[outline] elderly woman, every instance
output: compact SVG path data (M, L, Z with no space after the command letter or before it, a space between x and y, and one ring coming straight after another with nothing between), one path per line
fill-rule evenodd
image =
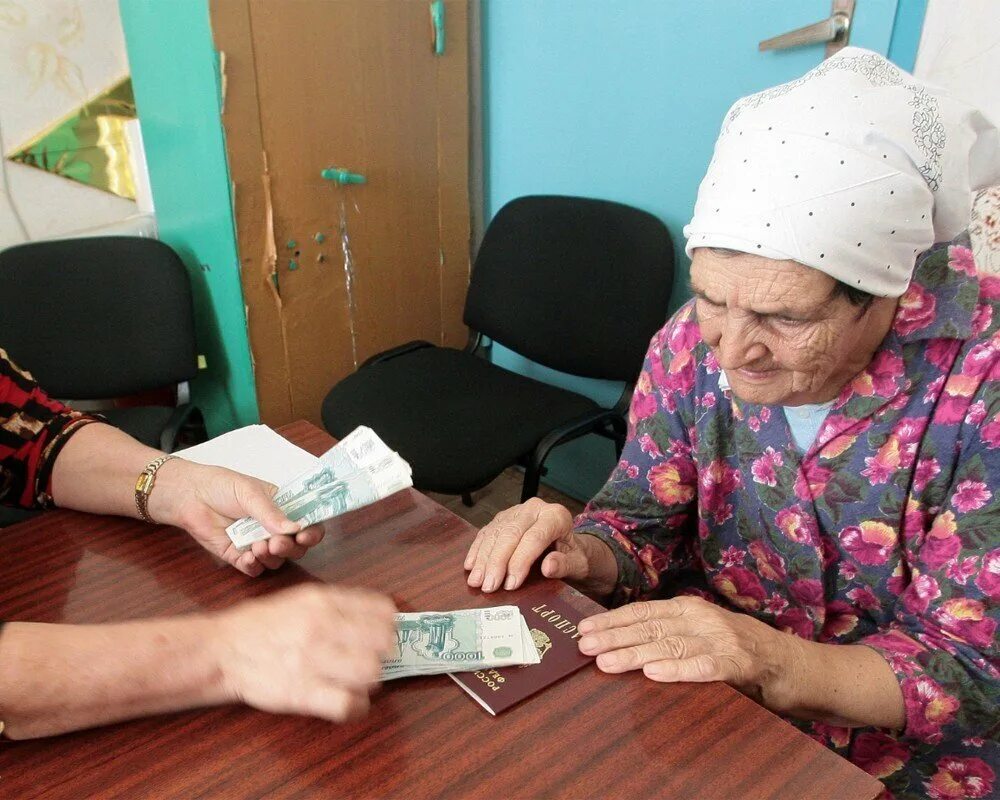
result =
M479 533L466 558L470 586L515 589L548 547L540 568L620 607L580 623L580 647L607 673L641 669L653 681L725 681L782 714L883 781L895 797L987 797L997 790L1000 671L996 633L1000 595L1000 279L980 276L960 230L968 224L971 188L1000 178L997 132L978 114L922 85L875 53L849 48L800 79L735 103L724 124L686 236L693 296L653 338L631 406L629 436L621 460L603 489L574 522L564 508L535 499L502 513Z

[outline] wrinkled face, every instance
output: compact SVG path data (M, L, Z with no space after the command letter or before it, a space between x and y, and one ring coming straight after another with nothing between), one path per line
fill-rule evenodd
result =
M691 289L696 298L696 312L703 338L713 350L736 395L745 401L762 404L796 405L825 402L836 397L844 385L865 368L890 328L897 302L896 298L876 298L865 311L843 297L833 297L835 279L817 270L792 261L781 261L740 253L699 248L694 251L691 269Z

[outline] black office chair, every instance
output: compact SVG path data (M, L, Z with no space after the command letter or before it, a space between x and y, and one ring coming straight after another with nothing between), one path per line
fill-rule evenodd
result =
M671 238L664 224L646 212L614 202L563 196L528 196L511 201L499 211L487 229L473 268L463 319L472 332L466 350L437 347L426 341L412 342L374 356L330 391L322 406L322 420L329 433L341 438L359 424L369 425L410 463L417 489L459 495L471 506L471 492L488 484L511 464L525 465L522 501L536 494L546 458L553 447L592 432L613 439L620 456L626 433L625 412L651 336L665 322L672 284L674 259ZM603 408L587 397L504 370L485 359L489 346L485 336L540 364L576 376L626 382L620 398L613 408Z
M0 346L52 396L71 401L109 400L176 385L178 405L99 409L108 421L148 445L172 452L182 436L187 443L205 439L201 412L187 400L187 384L198 372L191 288L186 268L172 248L156 240L118 236L35 242L0 251L0 297L5 297L0 322Z

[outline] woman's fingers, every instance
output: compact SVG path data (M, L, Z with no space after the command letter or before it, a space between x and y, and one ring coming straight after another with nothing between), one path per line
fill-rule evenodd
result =
M486 526L480 530L470 547L463 565L470 573L467 581L470 586L481 587L484 592L492 592L502 587L510 591L523 584L533 564L553 542L568 534L572 521L569 512L561 506L533 498L524 503L501 512ZM563 570L575 566L575 561L561 562L557 560L548 567L555 572L549 577L561 577Z
M550 513L549 509L544 509L521 537L509 559L507 566L507 578L504 589L511 590L518 588L526 579L532 565L545 551L548 547L566 534L571 523L568 513L564 516ZM549 561L549 567L557 574L547 574L547 577L560 578L566 576L569 563L566 558L558 558L554 561Z
M683 659L651 662L644 665L643 670L646 677L659 682L699 682L722 681L730 680L731 676L724 667L724 660L715 655L706 653Z
M682 636L697 636L701 631L699 624L682 617L676 618L653 618L641 623L619 628L613 628L598 632L584 635L579 641L579 648L584 654L593 655L655 642L664 638Z
M645 623L655 618L674 618L690 612L694 604L706 602L693 597L678 597L672 599L632 603L613 610L592 616L581 621L578 628L583 635L611 629Z
M667 636L652 642L603 653L597 656L597 665L602 671L610 673L619 673L642 668L649 663L682 660L714 652L714 644L709 640L696 636Z
M468 582L470 586L480 586L485 593L498 589L506 569L506 563L521 538L524 522L523 505L502 511L480 532L481 536ZM501 561L503 568L501 572Z
M571 564L573 559L571 554L556 551L552 552L545 556L541 563L541 571L544 577L554 579L561 579L570 575L573 571Z
M559 534L556 524L558 517L549 513L549 509L557 507L537 498L533 498L514 508L510 518L501 524L493 541L493 546L489 554L483 582L483 592L490 592L502 587L505 577L514 576L513 585L518 585L526 576L530 566Z
M484 528L478 532L471 545L465 559L463 566L466 571L472 570L476 562L478 551L483 539L483 534Z
M467 583L473 587L481 587L485 575L486 559L492 547L492 539L496 534L497 522L506 511L497 515L489 524L479 531L470 551L471 559L467 558L467 567L470 571Z

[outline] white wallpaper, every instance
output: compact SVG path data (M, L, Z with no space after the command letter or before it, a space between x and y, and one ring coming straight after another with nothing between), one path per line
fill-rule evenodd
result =
M12 151L87 100L129 74L117 0L0 0L0 135L4 155ZM137 213L137 205L132 201L4 159L0 177L0 248L28 239L46 238L117 222Z
M915 67L915 74L947 90L956 97L979 108L995 123L1000 124L1000 2L996 0L929 0Z
M1000 125L1000 0L929 0L915 67L915 74L945 89L955 97L977 107L995 124ZM977 264L985 271L1000 274L1000 186L980 193L975 203L970 231Z

